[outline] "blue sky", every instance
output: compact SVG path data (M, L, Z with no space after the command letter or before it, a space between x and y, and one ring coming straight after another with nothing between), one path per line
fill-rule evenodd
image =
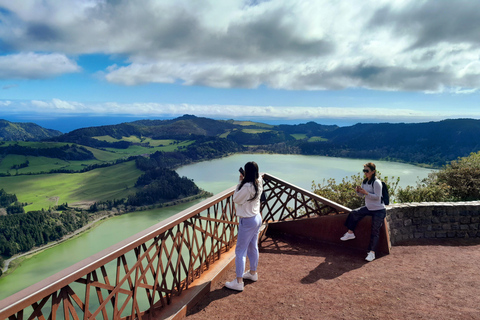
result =
M187 114L218 119L254 120L269 123L298 123L313 121L324 124L350 125L359 122L423 122L454 118L480 118L479 94L480 80L480 2L467 0L365 0L360 2L331 0L287 0L265 1L227 0L219 1L163 0L159 1L107 0L30 0L20 1L0 0L0 118L12 121L29 121L66 132L80 127L123 122L131 120L171 118Z

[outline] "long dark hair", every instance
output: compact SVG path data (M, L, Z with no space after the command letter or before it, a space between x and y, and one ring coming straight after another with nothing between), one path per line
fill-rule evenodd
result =
M369 181L368 178L365 178L363 181L364 185L366 183L371 184L375 181L376 177L376 173L377 172L373 173ZM376 171L376 167L374 163L370 162L363 165L367 167L372 171Z
M252 201L257 198L258 194L258 185L259 171L257 163L253 161L249 162L247 162L244 167L245 175L238 188L239 191L242 188L245 183L251 182L254 186L255 192L254 196L250 199L247 201Z

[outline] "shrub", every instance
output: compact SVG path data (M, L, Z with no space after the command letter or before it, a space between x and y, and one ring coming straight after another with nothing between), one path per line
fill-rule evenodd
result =
M442 202L451 200L450 191L449 193L450 187L445 183L439 183L434 172L426 178L417 183L417 187L408 186L405 188L401 188L397 191L396 196L397 201L402 203L413 202Z
M362 183L363 179L359 172L358 174L343 178L341 182L337 184L336 180L332 178L326 180L324 179L322 184L316 184L312 180L312 192L318 195L328 199L351 209L355 209L364 205L364 198L357 195L354 188ZM381 174L377 170L377 177L381 180L385 182L388 188L390 196L390 202L393 203L395 199L396 189L397 189L400 178L391 177L391 180L387 177L381 179Z
M450 188L450 195L453 201L468 201L480 199L480 152L472 153L467 157L463 157L453 161L448 165L447 165L441 170L436 173L437 184L447 184Z

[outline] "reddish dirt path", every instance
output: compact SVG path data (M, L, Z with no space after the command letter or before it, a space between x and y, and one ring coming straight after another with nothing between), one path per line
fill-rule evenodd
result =
M215 284L211 292L188 314L187 319L349 319L480 319L480 239L413 243L393 247L391 254L379 257L371 263L364 261L366 253L357 250L293 239L267 239L261 246L258 282L245 282L245 289L241 293L224 288L224 281L229 281L235 277L233 269L229 271L226 279Z

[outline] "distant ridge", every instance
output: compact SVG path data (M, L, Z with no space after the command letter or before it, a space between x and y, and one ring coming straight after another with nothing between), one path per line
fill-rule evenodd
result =
M62 135L60 131L51 129L47 129L33 123L22 123L10 122L6 120L0 119L0 141L37 141Z
M104 147L127 148L133 143L124 137L137 136L141 142L146 138L157 139L194 140L204 137L213 137L217 139L226 139L248 148L249 152L261 152L291 154L320 155L324 156L396 161L440 167L453 160L480 151L480 120L470 119L450 119L436 122L414 123L359 123L352 126L340 127L333 125L323 125L313 122L294 125L270 125L257 122L229 120L217 120L191 115L184 116L168 120L141 120L113 125L83 128L49 138L50 141L74 143L92 147ZM109 136L115 139L104 138Z

